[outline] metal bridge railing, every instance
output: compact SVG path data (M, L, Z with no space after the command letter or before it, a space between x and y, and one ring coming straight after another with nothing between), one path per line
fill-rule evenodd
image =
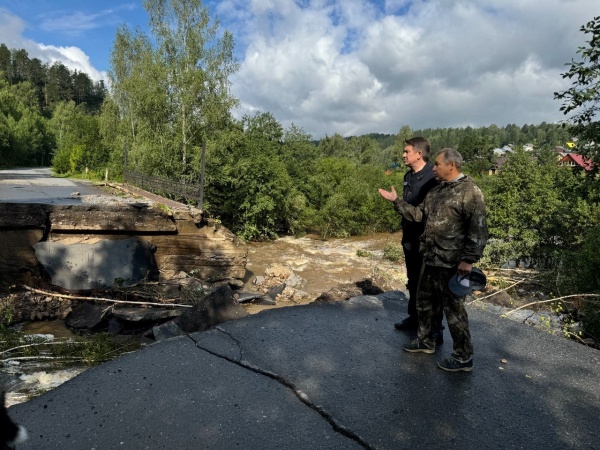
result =
M199 205L202 197L202 186L193 184L186 184L162 178L146 175L136 172L125 171L124 174L124 182L130 184L144 190L175 200L185 199L189 203L194 203Z
M202 144L200 180L200 185L182 183L158 177L150 176L128 170L128 144L124 148L124 181L137 187L178 201L184 199L189 203L196 203L198 209L203 210L204 196L204 172L206 153L206 143L204 140Z

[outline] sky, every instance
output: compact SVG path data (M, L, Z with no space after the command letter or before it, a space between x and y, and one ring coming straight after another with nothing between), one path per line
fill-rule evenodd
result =
M580 30L581 26L600 14L600 0L204 0L214 20L233 34L240 70L230 78L232 93L240 102L235 117L269 111L286 129L293 123L317 139L337 133L347 136L375 133L396 134L405 124L412 129L498 125L556 123L565 118L552 94L571 87L571 80L561 78L572 58L578 60L577 49L585 45L586 37ZM86 72L95 80L106 79L116 30L124 24L131 29L139 27L148 34L148 17L141 0L118 1L30 0L0 0L0 42L11 48L27 50L30 58L36 57L45 62L60 61L71 69Z

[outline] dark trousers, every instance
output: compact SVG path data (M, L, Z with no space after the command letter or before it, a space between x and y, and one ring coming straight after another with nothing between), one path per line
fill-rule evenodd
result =
M405 262L407 274L407 288L409 293L408 314L411 318L417 319L417 310L416 306L417 292L422 263L422 258L419 249L419 242L417 241L409 242L403 242L403 249L405 258Z
M408 315L415 320L418 320L417 301L417 295L423 263L422 256L419 250L419 241L408 241L403 243L403 247L405 258L405 262L407 273L407 288L409 292L408 311ZM440 309L437 316L437 321L435 327L435 331L442 332L443 311Z
M464 362L470 360L473 354L473 347L469 327L468 316L464 304L465 297L458 297L451 292L448 286L449 279L456 274L456 268L443 268L424 265L420 280L417 301L417 306L419 322L418 336L420 341L429 347L435 346L436 319L443 310L453 341L453 351L452 356L456 359Z

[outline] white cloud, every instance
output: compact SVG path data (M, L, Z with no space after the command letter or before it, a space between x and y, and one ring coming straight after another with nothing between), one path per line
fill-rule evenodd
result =
M80 48L72 46L66 47L59 47L50 45L36 44L28 52L30 57L36 57L43 61L51 64L55 62L61 62L72 71L76 70L80 72L84 72L88 74L93 81L107 80L107 73L101 72L94 68L90 61L89 56L84 53Z
M65 35L73 37L82 36L88 31L109 26L111 28L119 25L123 21L119 14L120 12L129 11L136 9L136 5L129 3L124 3L115 8L108 8L92 13L75 10L58 10L41 16L40 28L48 32L58 32Z
M591 19L597 0L480 0L447 2L442 0L387 1L383 10L377 10L372 2L361 0L312 1L294 2L279 0L227 0L218 14L227 23L234 23L241 32L233 31L237 41L246 47L240 71L232 80L234 93L243 101L239 114L257 111L270 111L285 126L295 123L317 137L338 132L347 135L375 132L395 133L405 124L413 128L499 125L550 122L564 119L552 94L567 87L560 74L566 70L564 64L573 58L578 47L584 43L584 36L578 31L581 25ZM402 15L385 14L401 11ZM234 10L236 17L227 15Z
M560 76L586 38L578 28L591 19L598 0L368 0L221 0L211 2L222 25L233 32L241 65L239 72L232 77L233 93L242 103L237 116L258 111L271 112L286 128L293 122L317 138L335 133L354 135L373 132L396 133L404 124L416 129L444 127L497 125L554 122L564 118L552 93L568 88L569 82ZM104 78L81 48L38 43L22 37L28 23L0 8L0 40L12 48L25 48L31 56L46 62L61 61L70 69L85 71L95 80ZM99 24L115 22L102 45L110 46L118 11L106 9L86 15L71 13L67 22L56 13L47 17L46 28L68 22L70 32L84 35Z
M75 70L87 73L93 80L98 81L102 79L106 79L106 74L97 70L90 61L89 57L80 48L72 46L65 47L50 45L46 45L23 37L23 32L27 25L23 20L4 9L0 8L0 42L4 43L9 49L25 49L30 58L38 58L44 63L51 64L58 61L62 63L71 70Z
M26 24L21 18L11 14L4 8L0 8L0 41L6 44L10 48L21 48L14 45L17 44L22 40L21 36Z

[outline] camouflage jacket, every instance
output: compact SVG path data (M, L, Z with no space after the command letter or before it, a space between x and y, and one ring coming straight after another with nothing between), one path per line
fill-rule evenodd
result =
M481 258L488 238L485 204L482 192L475 184L472 178L468 176L463 176L457 180L449 182L444 182L430 190L422 204L414 206L399 198L394 201L395 210L406 219L418 222L425 221L425 230L420 238L420 250L426 264L438 267L455 267L462 261L473 264Z

